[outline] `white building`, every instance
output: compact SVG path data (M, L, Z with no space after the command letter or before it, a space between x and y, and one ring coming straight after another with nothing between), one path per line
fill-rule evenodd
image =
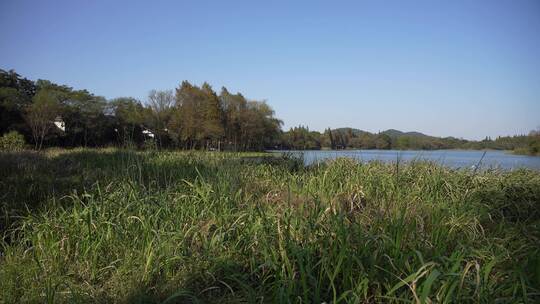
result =
M64 132L65 132L65 123L61 117L59 116L57 116L54 121L54 125L59 129Z
M154 138L154 133L153 133L149 130L148 129L144 129L142 132L144 135L150 137L150 138Z

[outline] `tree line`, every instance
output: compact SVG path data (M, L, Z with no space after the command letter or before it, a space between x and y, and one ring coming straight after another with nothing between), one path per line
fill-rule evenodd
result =
M95 147L113 145L144 147L242 151L273 149L294 149L298 150L319 149L414 149L424 150L445 149L487 149L512 150L524 154L540 155L540 129L527 135L508 136L492 139L488 137L480 141L472 141L451 137L439 138L416 132L402 132L394 130L373 133L351 128L327 129L323 132L313 131L306 126L294 127L285 132L281 129L282 121L275 117L273 109L264 101L249 100L240 93L231 93L224 87L217 94L207 82L199 86L183 81L173 90L151 90L145 102L131 97L122 97L109 100L84 90L78 90L46 80L31 81L12 71L0 70L0 136L9 132L20 134L21 140L32 144L36 150L52 146L68 147L85 146Z
M482 140L476 141L461 139L453 137L435 137L416 132L403 132L396 130L388 130L376 133L372 133L352 128L327 129L323 132L311 131L306 125L292 128L283 134L280 148L286 149L303 150L316 149L376 149L415 150L460 149L470 149L479 150L483 149L504 150L512 150L519 154L540 155L540 129L532 131L527 135L505 136L500 136L495 139L488 137Z
M131 97L124 97L107 100L103 97L94 95L86 90L77 90L45 80L32 81L22 77L12 70L8 71L0 70L0 135L13 130L21 134L38 149L48 146L74 147L79 146L132 145L139 147L153 145L159 148L174 148L245 151L250 150L260 150L276 147L280 140L282 122L275 117L273 109L264 101L249 100L240 93L233 94L223 87L218 95L207 82L199 86L184 81L174 90L151 90L146 103ZM58 127L55 123L62 124L63 128Z

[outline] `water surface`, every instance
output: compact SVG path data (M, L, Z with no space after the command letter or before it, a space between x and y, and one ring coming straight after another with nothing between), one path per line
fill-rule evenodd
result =
M376 160L386 162L396 162L397 160L407 162L418 160L432 161L447 166L454 168L474 168L478 166L483 169L487 169L492 168L510 170L521 168L526 168L540 170L540 157L536 156L515 155L504 151L453 150L434 150L430 151L422 150L409 150L405 151L397 150L311 150L309 151L271 151L279 153L290 153L296 156L303 156L305 165L308 165L331 159L342 157L352 158L365 162Z

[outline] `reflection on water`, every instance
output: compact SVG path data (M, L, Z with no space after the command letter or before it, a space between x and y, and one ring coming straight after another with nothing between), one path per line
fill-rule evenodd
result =
M509 154L503 151L478 151L460 150L410 151L388 150L326 150L312 151L271 151L279 153L290 153L297 156L303 156L305 165L308 165L327 160L342 157L346 157L356 159L365 162L375 160L386 162L421 160L433 161L454 168L475 168L478 164L482 169L491 168L497 168L509 170L520 168L527 168L540 170L540 157Z

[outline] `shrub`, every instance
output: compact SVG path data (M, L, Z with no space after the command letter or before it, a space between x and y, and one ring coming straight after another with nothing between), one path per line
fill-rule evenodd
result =
M3 151L18 151L23 150L25 145L25 141L23 135L22 135L16 131L12 131L5 134L1 137L0 138L0 150Z
M157 148L156 141L153 139L146 139L143 144L142 148L145 150L156 150Z

